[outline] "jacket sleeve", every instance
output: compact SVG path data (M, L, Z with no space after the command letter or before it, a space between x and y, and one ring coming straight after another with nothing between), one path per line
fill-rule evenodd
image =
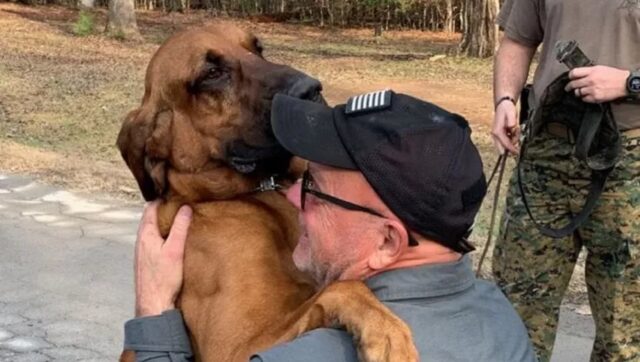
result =
M289 342L275 346L265 351L256 354L251 357L250 362L324 362L328 361L335 362L357 362L358 360L356 349L352 341L352 337L345 331L333 329L321 328L308 332Z
M179 310L173 309L156 316L143 317L130 320L125 323L125 328L124 349L134 351L136 355L136 362L186 362L193 361L193 355L183 318Z

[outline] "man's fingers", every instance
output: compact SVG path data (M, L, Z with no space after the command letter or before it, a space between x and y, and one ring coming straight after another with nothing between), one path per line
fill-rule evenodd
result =
M581 78L568 82L565 87L565 91L569 92L575 89L583 88L589 86L590 84L589 80L585 78Z
M496 110L496 112L491 133L494 143L500 154L505 154L505 149L513 153L517 152L511 138L518 127L515 106L509 102L502 102Z
M501 139L505 147L510 153L515 154L517 153L517 149L515 145L517 144L518 140L519 129L516 113L515 112L507 114L506 119L505 126L504 130L501 135Z
M157 212L159 205L159 201L153 201L146 204L143 213L137 234L141 235L144 233L153 233L159 235L159 232L157 224Z
M521 130L520 127L514 127L513 129L512 127L511 139L511 143L515 145L517 145L519 142L520 138L520 134Z
M505 149L513 153L517 153L517 150L511 141L508 135L504 132L493 132L494 145L497 147L500 154L504 154Z
M178 211L175 217L168 237L165 244L165 248L169 248L170 251L176 255L182 255L184 249L184 245L187 237L187 233L192 219L192 210L188 205L183 205Z
M589 103L599 103L601 102L592 95L588 94L587 96L583 95L582 101Z
M591 70L592 67L580 67L572 69L569 73L569 78L573 80L578 78L582 78L585 77L590 74Z

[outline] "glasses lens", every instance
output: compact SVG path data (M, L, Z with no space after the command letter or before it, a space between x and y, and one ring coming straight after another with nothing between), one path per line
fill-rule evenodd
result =
M300 199L301 209L304 210L305 208L306 193L307 191L309 180L309 171L307 169L303 174L303 175L300 194Z

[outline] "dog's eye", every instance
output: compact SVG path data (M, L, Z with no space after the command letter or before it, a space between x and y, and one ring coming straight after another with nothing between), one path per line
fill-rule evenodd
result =
M209 79L215 79L220 77L223 75L223 71L220 67L214 66L215 67L211 67L207 72L206 77Z
M205 62L202 70L198 77L192 81L187 85L189 92L194 94L206 92L206 93L219 92L229 85L230 73L229 68L222 57L210 52L206 56Z

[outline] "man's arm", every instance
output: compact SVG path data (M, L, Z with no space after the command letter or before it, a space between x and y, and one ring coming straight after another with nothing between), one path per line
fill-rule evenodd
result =
M495 59L494 66L494 101L497 102L505 97L509 97L514 101L506 100L501 101L496 106L492 130L492 136L494 144L501 154L506 150L514 154L518 153L517 145L519 134L518 124L516 114L515 100L517 100L526 81L530 64L536 49L535 47L528 46L504 36L502 40Z
M275 346L265 351L258 353L251 357L250 362L323 362L327 361L338 362L354 362L358 361L357 351L353 343L353 339L351 335L345 331L341 330L325 328L320 328L306 333L289 342Z
M176 215L168 237L163 239L158 228L157 217L158 202L152 202L145 207L137 237L134 262L136 305L135 312L136 318L125 323L125 334L124 349L135 353L136 361L173 362L191 361L193 357L187 332L180 312L174 308L175 300L181 288L183 279L183 263L184 247L192 213L189 207L182 206Z
M134 351L137 362L145 361L162 362L186 362L193 361L193 356L188 336L181 313L177 309L172 309L164 312L160 315L142 317L129 320L125 325L125 331L124 350Z

